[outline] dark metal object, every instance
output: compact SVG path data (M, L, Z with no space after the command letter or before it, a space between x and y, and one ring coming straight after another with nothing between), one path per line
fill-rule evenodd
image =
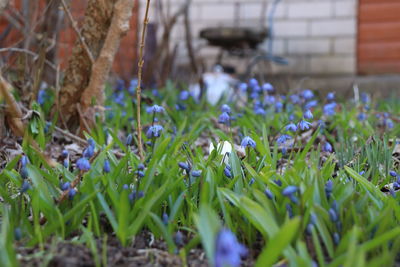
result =
M258 45L262 43L268 36L269 29L265 28L260 28L238 27L218 27L216 28L206 28L200 32L200 37L207 40L210 45L220 47L225 50L248 49L256 49Z

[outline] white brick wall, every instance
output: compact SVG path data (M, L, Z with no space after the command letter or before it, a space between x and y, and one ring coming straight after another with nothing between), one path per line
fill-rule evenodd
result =
M281 73L323 74L342 73L351 74L356 72L356 58L357 0L282 0L275 13L275 31L274 54L286 57L290 61L289 66L275 66L274 71ZM200 30L209 27L241 25L239 26L252 26L256 27L265 26L260 24L265 1L267 2L266 10L268 15L273 0L193 0L190 13L192 28L192 34L196 46L204 45L205 41L198 38ZM184 28L181 19L173 32L173 41L181 45L178 62L188 62L184 42ZM208 47L199 49L199 54L206 58L210 68L219 49ZM185 0L162 0L165 8L170 4L170 14L180 6ZM140 0L142 13L144 12L145 0ZM157 21L156 15L152 12L150 21ZM267 49L267 43L263 43L260 48ZM236 15L240 18L237 22Z

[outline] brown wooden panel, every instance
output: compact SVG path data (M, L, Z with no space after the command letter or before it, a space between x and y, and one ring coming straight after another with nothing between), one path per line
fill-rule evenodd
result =
M361 4L359 12L359 23L370 22L382 22L395 21L399 21L400 9L400 0L392 3L376 2L372 4Z
M358 66L360 75L361 74L375 74L396 73L400 73L400 61L396 60L394 61L377 61L359 62L359 66Z
M358 72L362 74L399 73L400 73L400 0L359 0L359 14L358 29L357 60Z
M359 34L358 32L360 42L393 41L400 41L400 22L385 22L383 23L360 23L359 28Z
M359 45L359 60L361 61L366 60L364 61L377 59L382 60L392 60L396 59L400 60L400 42L387 43L383 42L383 43L380 42L376 43L363 43Z

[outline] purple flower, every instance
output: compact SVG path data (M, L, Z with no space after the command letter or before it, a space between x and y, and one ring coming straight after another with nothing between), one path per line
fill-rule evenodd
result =
M46 90L42 89L40 90L39 90L37 98L37 101L39 105L43 105L45 102L47 97Z
M334 101L335 99L335 93L333 92L329 92L326 97L327 100L330 101Z
M83 152L83 156L87 158L91 158L94 154L94 146L89 145Z
M161 131L162 133L163 127L160 125L154 125L150 127L149 128L146 133L146 137L150 139L150 138L154 138L162 136L161 135Z
M307 89L303 91L302 90L301 95L302 97L307 100L312 99L314 96L313 92L311 90Z
M357 119L361 121L363 121L367 119L367 115L364 113L360 113L357 115Z
M300 95L294 94L290 96L290 99L293 104L299 104L301 101L300 97L298 96Z
M178 165L181 169L186 170L188 172L190 171L190 167L189 164L188 164L185 162L179 162Z
M139 170L135 172L135 175L136 173L139 178L143 178L145 175L143 171Z
M190 93L188 91L184 90L185 91L181 91L179 95L179 99L182 101L184 101L188 99L189 99L190 95Z
M20 189L20 192L23 193L27 192L30 188L30 183L26 180L24 180Z
M333 150L332 146L329 142L325 142L325 143L322 148L323 151L326 152L330 152L330 154Z
M215 249L216 247L215 256L215 267L222 267L227 266L236 267L240 266L241 262L241 258L247 256L247 249L241 244L237 240L236 236L228 229L223 228L217 235Z
M264 100L264 102L266 105L270 105L275 104L276 100L277 99L273 96L269 95L270 96L266 96Z
M316 107L318 105L318 101L316 100L310 100L312 101L308 101L305 105L304 107L306 110Z
M288 135L284 134L284 135L279 136L277 140L278 145L279 144L282 144L286 142L286 141L291 139L292 137Z
M275 197L274 196L272 192L267 188L266 188L264 192L267 197L271 200Z
M162 215L162 220L164 225L167 225L169 221L169 217L167 213L164 212Z
M282 192L283 195L288 197L296 192L297 192L298 188L297 186L289 185L291 186L287 186Z
M392 171L389 172L390 176L395 177L397 177L397 173L396 172L392 170Z
M219 117L218 122L222 124L229 124L230 118L229 114L227 112L223 112Z
M252 78L249 80L249 83L250 87L255 88L253 87L259 86L259 82L256 80L258 79Z
M334 222L338 221L338 216L336 212L333 208L330 208L328 214L329 212L330 219L333 223Z
M238 87L240 91L245 92L247 91L248 85L245 83L240 83Z
M285 127L286 131L296 132L297 131L297 127L294 123L290 123Z
M231 109L227 104L223 104L225 105L222 105L221 110L223 112L224 114L224 112L229 114L230 112L231 114Z
M81 157L83 158L78 159L76 163L77 168L82 171L86 171L90 170L91 166L89 160L85 157Z
M282 112L283 106L282 102L279 101L275 103L275 112L279 113Z
M310 128L311 123L304 120L301 120L298 124L298 126L302 131L307 130Z
M25 155L23 155L23 157L22 155L20 159L21 167L25 167L29 162L29 160L27 156Z
M333 190L333 182L330 180L329 179L325 185L325 192L327 196L328 200L329 199Z
M152 105L154 106L148 107L146 108L146 112L149 113L162 113L166 110L161 106L157 105Z
M145 168L144 164L143 163L139 163L137 167L138 170L144 170Z
M129 134L126 139L125 143L128 147L129 146L132 144L132 138L133 140L132 134Z
M333 103L329 103L325 105L324 105L323 109L323 113L328 116L333 116L335 113L335 109L337 105L335 102L331 102Z
M262 87L263 91L265 91L269 93L273 92L274 91L274 87L269 83L264 83Z
M364 92L362 92L360 98L361 98L361 102L365 103L363 104L368 104L370 102L370 98L368 94Z
M227 176L229 178L233 177L232 176L231 171L229 166L228 165L224 168L224 172L225 176Z
M311 111L309 110L308 110L304 112L303 117L308 120L309 120L313 119L313 115Z
M77 191L73 188L69 190L68 195L69 199L72 200L77 193Z
M201 171L199 170L195 170L191 172L191 175L194 177L200 177L201 175Z
M61 156L64 158L68 157L69 153L67 149L66 151L65 148L62 152Z
M110 164L109 160L107 159L104 161L103 170L105 173L109 173L111 171Z
M70 182L64 182L66 183L62 183L60 187L61 190L64 191L68 190L70 187Z
M262 116L266 115L266 111L261 107L257 107L254 109L254 113L257 115L262 115Z
M250 147L254 148L256 147L256 143L253 139L248 136L247 136L245 137L244 137L241 143L241 146L244 147Z

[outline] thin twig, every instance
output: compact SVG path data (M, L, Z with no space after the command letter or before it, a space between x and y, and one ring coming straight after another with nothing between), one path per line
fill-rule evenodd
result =
M39 55L29 50L20 48L12 47L9 47L5 48L0 48L0 53L5 52L16 52L23 53L33 56L35 61L39 56ZM54 64L47 60L45 60L45 63L49 66L55 70L58 68L54 65Z
M90 60L93 65L95 61L93 56L81 33L77 27L77 24L72 15L67 5L64 0L61 0L61 3L63 8L66 13L69 20L71 24L73 29L76 33L81 44Z
M142 72L144 61L143 59L144 55L145 40L146 30L148 23L149 19L148 18L149 9L151 0L147 0L146 7L145 16L144 16L142 32L141 37L141 41L139 50L138 71L138 83L136 92L137 102L137 118L138 144L138 148L139 156L142 161L144 160L143 150L142 139L141 116L141 88L142 76Z

